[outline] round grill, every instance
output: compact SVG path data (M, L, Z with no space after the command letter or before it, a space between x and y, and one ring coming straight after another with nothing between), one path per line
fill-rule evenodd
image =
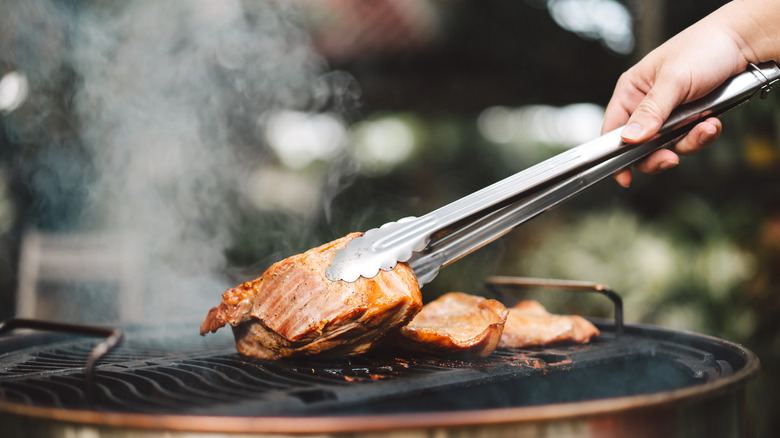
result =
M0 395L3 405L44 407L107 412L189 415L244 416L358 415L382 413L433 412L528 406L655 393L710 384L745 370L753 355L735 345L707 337L647 327L628 326L622 335L615 335L613 325L598 324L604 334L589 344L497 351L487 359L471 362L419 357L400 357L384 352L342 361L263 361L237 355L231 336L199 337L191 326L128 329L124 343L98 361L92 385L87 385L85 362L98 340L70 335L21 335L0 341L0 347L23 340L30 345L4 352L0 358Z
M210 434L237 433L256 435L287 433L305 434L405 431L501 434L527 432L536 436L557 435L561 426L572 436L669 436L686 429L685 436L739 436L745 434L744 392L746 381L758 371L758 360L751 352L733 343L699 334L647 326L623 325L619 296L598 286L566 283L570 286L602 292L615 302L615 322L596 321L602 334L587 344L562 344L544 347L498 350L486 359L467 361L402 355L386 350L342 360L308 359L269 361L240 356L228 331L200 338L197 324L124 327L124 338L119 330L70 326L72 334L45 332L17 334L0 338L0 420L9 436L63 436L86 431L97 434L127 430L135 437L161 430ZM35 322L34 327L53 331L57 324ZM103 342L95 335L108 336Z

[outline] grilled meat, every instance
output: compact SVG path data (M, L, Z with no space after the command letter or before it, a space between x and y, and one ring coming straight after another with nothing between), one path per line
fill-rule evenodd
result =
M592 324L580 316L557 315L551 314L537 301L526 300L520 302L509 310L502 336L498 345L502 348L516 348L537 345L546 345L552 343L566 341L581 343L588 343L592 337L600 334L599 330Z
M408 323L422 309L422 299L417 279L406 264L400 263L391 271L381 271L372 279L360 278L356 282L329 281L324 274L335 254L360 233L354 233L337 240L283 260L273 265L259 278L226 291L220 304L211 309L200 328L201 334L213 332L227 324L232 325L239 353L257 358L270 359L305 355L350 356L360 354L370 349L387 334Z
M402 328L394 340L394 344L411 351L431 354L474 358L485 357L493 352L500 339L508 311L500 302L458 292L448 293L425 305L420 313L407 325Z

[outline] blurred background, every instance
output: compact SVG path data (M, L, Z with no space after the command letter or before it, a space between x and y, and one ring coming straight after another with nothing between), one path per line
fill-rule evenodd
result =
M656 46L726 2L710 0L387 0L124 2L52 1L0 2L0 319L18 315L97 323L187 320L195 327L225 289L260 275L273 262L336 238L406 216L420 215L598 135L604 109L619 74ZM638 175L627 191L608 180L446 269L423 290L426 300L454 290L485 295L484 279L494 274L586 280L609 285L624 297L628 323L647 323L708 334L745 344L762 358L762 373L750 387L750 415L758 436L777 436L780 424L774 414L780 406L780 194L780 102L777 92L724 117L724 134L714 146L659 176ZM548 292L528 294L557 311L609 317L611 309L598 298Z

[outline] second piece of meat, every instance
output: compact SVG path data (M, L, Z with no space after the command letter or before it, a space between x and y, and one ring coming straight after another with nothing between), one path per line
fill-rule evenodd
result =
M474 358L486 357L494 351L500 339L508 311L505 306L498 301L458 292L452 292L443 295L437 299L425 305L420 313L407 325L402 328L394 340L394 344L410 351L449 357Z

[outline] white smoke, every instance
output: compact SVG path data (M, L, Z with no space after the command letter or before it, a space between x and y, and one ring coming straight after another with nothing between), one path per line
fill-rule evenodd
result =
M313 94L311 88L322 68L319 58L310 50L305 34L289 22L294 11L275 3L254 3L246 9L238 1L130 2L84 14L74 35L73 65L84 80L76 99L76 110L84 122L83 140L92 148L100 176L95 187L103 225L139 236L147 249L151 300L167 314L189 308L202 314L206 309L195 299L201 295L214 301L215 292L226 289L218 272L225 268L224 251L230 242L233 215L250 169L238 143L259 141L257 133L240 131L271 109L307 106Z
M31 39L35 19L24 24L24 17L37 17L59 30L55 53L47 64L66 65L77 81L67 117L74 126L94 172L85 179L77 168L68 170L85 185L89 196L78 228L114 235L129 236L142 255L145 314L149 318L203 316L228 285L221 275L226 265L225 250L230 244L238 205L244 202L251 171L259 167L264 156L263 123L274 110L315 110L331 98L331 89L341 83L329 84L323 60L312 50L308 36L297 24L298 16L294 4L283 2L196 1L110 2L85 3L79 7L64 7L54 0L41 3L37 11L25 12L17 23ZM252 190L274 190L273 181L260 188L253 177ZM53 81L59 69L52 68L53 73L37 82Z

